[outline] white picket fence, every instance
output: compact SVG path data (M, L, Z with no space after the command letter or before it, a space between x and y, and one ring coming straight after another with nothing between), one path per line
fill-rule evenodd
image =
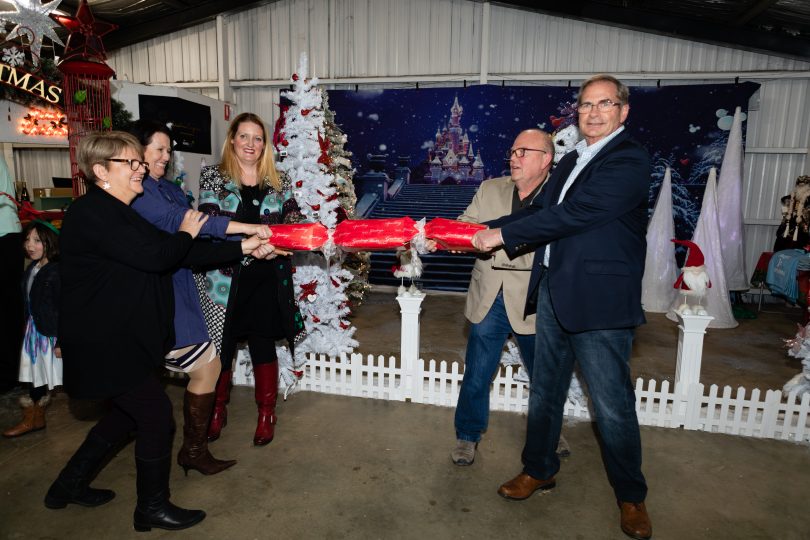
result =
M638 378L635 387L637 413L640 425L676 428L754 437L779 439L800 442L810 441L810 393L799 397L792 393L786 396L779 390L767 390L763 400L759 389L754 389L747 398L747 389L739 388L735 392L727 385L720 395L718 386L711 385L706 396L704 384L695 383L683 388L668 381L659 382ZM400 362L398 358L358 354L336 357L312 354L306 366L298 389L331 394L455 407L463 374L458 363L442 361L407 360ZM518 371L509 365L495 376L490 397L490 406L493 410L525 412L528 406L528 385L513 378ZM590 419L588 406L568 401L565 408L566 415L571 418Z

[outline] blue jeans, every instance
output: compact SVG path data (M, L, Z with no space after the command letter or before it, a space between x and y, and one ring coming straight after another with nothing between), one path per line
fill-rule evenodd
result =
M513 331L506 312L502 291L500 291L484 319L479 323L471 325L465 359L465 369L455 415L455 423L456 435L458 439L475 442L479 441L488 424L489 410L490 384L499 365L504 345L510 333L515 335L527 372L531 375L534 356L535 339L533 334L518 334Z
M534 367L530 394L526 441L522 455L524 472L537 479L547 479L559 472L560 462L555 452L562 425L563 411L575 361L578 363L587 384L601 443L602 455L608 477L618 500L628 502L643 502L648 490L641 469L641 442L629 365L634 334L633 328L588 331L577 333L566 332L557 321L550 297L548 275L541 277L538 295L537 336Z

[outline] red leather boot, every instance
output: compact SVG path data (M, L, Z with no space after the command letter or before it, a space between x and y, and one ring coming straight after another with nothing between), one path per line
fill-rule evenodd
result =
M255 397L258 408L258 421L254 439L254 445L263 446L273 441L276 420L275 410L278 392L278 360L270 363L261 364L254 366L255 390Z
M215 390L215 398L214 405L208 429L208 441L213 441L219 438L222 429L227 423L227 410L226 406L229 400L230 395L232 372L231 370L223 370L220 375Z

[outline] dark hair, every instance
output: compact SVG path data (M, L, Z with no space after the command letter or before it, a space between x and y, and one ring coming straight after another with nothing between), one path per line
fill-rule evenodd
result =
M49 262L59 259L59 248L58 235L46 224L40 221L30 221L23 229L23 243L28 237L32 230L36 230L39 238L43 246L43 255Z
M139 119L131 124L127 129L127 131L138 139L142 146L146 147L147 145L151 143L153 136L157 133L163 133L172 141L173 139L172 132L166 125L154 120L148 119Z

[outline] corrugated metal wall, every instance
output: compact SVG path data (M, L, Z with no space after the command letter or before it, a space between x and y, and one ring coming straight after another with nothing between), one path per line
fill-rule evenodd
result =
M803 71L798 78L768 78L759 81L763 85L748 116L747 147L755 150L746 155L744 187L747 262L750 269L761 251L770 248L780 216L779 198L790 191L797 175L810 173L808 158L810 139L808 62L705 44L539 14L518 9L467 0L281 0L226 17L228 77L233 87L232 99L240 111L255 111L271 125L275 122L279 88L295 69L300 52L308 52L311 75L353 85L353 79L376 77L432 77L448 86L467 78L472 83L481 75L483 46L489 80L509 79L510 83L546 75L562 81L593 72L636 73L640 84L649 84L649 75L661 74L665 85L713 78L700 73L730 72L728 80L737 72L745 79L745 71ZM197 91L212 97L218 96L217 31L215 21L113 52L109 61L121 78L144 83L197 83Z

